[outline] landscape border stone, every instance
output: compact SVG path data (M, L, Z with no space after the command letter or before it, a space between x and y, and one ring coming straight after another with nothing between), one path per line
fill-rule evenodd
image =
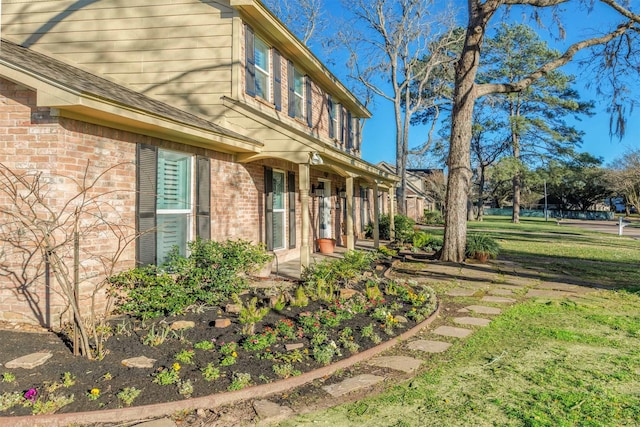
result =
M383 352L417 334L435 320L441 311L439 302L433 313L425 320L412 328L397 336L376 346L330 365L310 371L298 376L270 383L253 386L238 391L224 392L191 399L140 406L100 411L69 413L45 415L35 415L12 417L0 417L0 425L10 425L14 427L62 427L70 425L79 425L101 423L126 422L168 416L176 412L203 409L210 409L239 402L244 400L265 398L271 395L284 392L290 390L345 369Z

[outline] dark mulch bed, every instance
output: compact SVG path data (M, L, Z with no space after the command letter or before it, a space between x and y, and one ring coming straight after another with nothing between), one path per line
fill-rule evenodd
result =
M193 364L180 363L179 375L181 380L190 380L193 386L192 398L227 391L235 373L249 373L253 385L279 380L273 369L274 364L283 363L258 357L258 353L287 354L285 343L302 343L303 360L292 363L297 371L306 372L323 366L312 358L311 333L291 339L280 338L266 350L258 352L246 351L238 344L236 363L230 366L218 366L222 356L219 350L222 344L233 342L241 344L244 340L237 314L225 313L222 308L208 308L201 312L143 322L125 316L112 322L114 333L106 343L107 355L101 360L91 361L81 357L74 357L61 338L51 333L43 334L0 330L0 364L32 352L45 351L53 353L53 357L43 365L32 370L16 369L9 370L0 365L0 374L9 372L15 375L15 382L0 382L0 396L13 392L23 393L35 387L43 398L45 394L45 385L59 382L66 371L75 377L75 385L58 389L53 393L76 397L73 403L63 407L58 413L112 409L124 406L115 394L127 387L134 387L142 391L134 402L134 406L186 399L178 391L177 385L160 385L152 382L155 373L162 369L170 369L175 362L175 354L183 350L194 350ZM376 345L372 340L361 336L361 329L373 322L375 331L384 341L414 326L417 322L410 320L394 328L394 335L389 335L382 330L383 321L373 320L369 312L356 315L353 319L342 321L338 327L327 327L328 340L336 343L342 355L334 357L333 362L351 356L350 352L340 344L340 332L349 326L353 331L353 340L359 344L359 351L363 351ZM280 319L296 320L301 312L318 313L327 303L311 302L307 307L288 307L279 312L272 310L256 327L256 333L261 333L265 326L273 328ZM163 344L152 347L142 343L152 324L157 330L178 320L189 320L195 322L195 327L171 334ZM124 367L121 360L138 356L145 356L156 360L154 368L146 369ZM384 295L386 306L396 301L401 307L393 311L394 316L404 316L412 307L410 303L400 301L396 296ZM214 381L204 381L201 369L211 362L220 368L221 377ZM0 411L0 416L32 414L32 408L17 405L5 411ZM216 344L213 350L194 349L194 343L209 341ZM232 326L222 329L214 327L215 319L229 318ZM92 401L87 395L93 387L100 390L100 397ZM265 299L264 290L255 290L261 299Z

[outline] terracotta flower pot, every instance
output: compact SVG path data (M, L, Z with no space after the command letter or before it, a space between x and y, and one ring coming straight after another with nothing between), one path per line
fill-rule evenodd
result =
M320 253L325 254L332 254L334 251L336 242L335 239L327 238L320 238L316 240Z
M485 263L488 261L490 254L485 252L476 252L473 257L481 263Z

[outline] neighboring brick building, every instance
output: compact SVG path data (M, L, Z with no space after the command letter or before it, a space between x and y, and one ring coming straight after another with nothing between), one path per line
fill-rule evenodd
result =
M0 52L0 162L6 183L12 173L32 179L38 173L47 192L42 202L53 212L72 212L78 200L64 205L78 193L79 184L100 178L87 194L98 197L87 202L82 225L92 229L81 236L81 294L88 307L92 291L101 305L105 258L119 253L117 270L140 264L160 263L173 244L185 250L186 242L199 236L219 240L238 238L265 243L282 261L299 257L302 266L308 264L316 237L340 238L343 230L349 230L346 245L353 248L354 237L374 216L380 204L367 204L373 198L386 200L397 179L395 175L361 160L360 120L369 117L369 111L259 2L251 0L212 1L180 0L150 2L106 0L80 3L69 0L28 2L5 0L2 6L2 44ZM3 224L0 265L0 318L56 326L67 309L36 247L42 245L23 239L24 227L7 221ZM14 218L20 199L1 183L0 216ZM68 221L51 236L61 239L72 222ZM108 224L90 222L97 217L108 219ZM66 256L72 256L72 247L66 248Z

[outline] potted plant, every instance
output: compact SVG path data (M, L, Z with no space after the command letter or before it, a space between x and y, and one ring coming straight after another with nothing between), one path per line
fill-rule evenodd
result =
M336 243L336 240L332 238L319 238L315 241L318 247L319 252L323 254L332 254L334 251Z
M342 232L341 235L341 239L342 245L346 247L347 243L347 236L346 221L343 221L341 227ZM357 240L357 234L356 227L354 224L353 229L354 245Z
M466 252L467 256L474 258L483 263L484 263L490 258L495 258L501 249L495 239L486 234L476 233L467 235Z

